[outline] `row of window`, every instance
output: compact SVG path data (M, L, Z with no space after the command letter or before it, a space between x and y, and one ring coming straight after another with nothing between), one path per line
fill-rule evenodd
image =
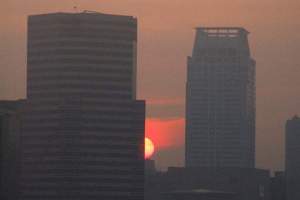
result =
M71 76L69 77L77 76L78 78L82 77L86 77L88 76L93 77L114 78L121 77L119 78L126 77L131 77L134 69L133 66L129 65L119 65L117 64L113 65L107 64L109 65L102 64L100 63L99 65L93 64L86 64L78 65L66 64L62 63L55 65L51 65L51 63L47 64L46 63L42 65L35 65L37 64L30 65L30 66L28 70L29 74L28 73L29 77L42 77L40 76L49 77L60 77Z
M49 33L55 33L59 32L60 33L81 32L86 32L115 33L127 33L125 34L132 33L136 33L137 31L137 27L135 26L114 26L110 24L98 24L86 23L78 25L77 23L77 26L73 24L57 24L49 23L51 24L47 24L47 26L33 26L29 25L28 28L29 34L40 33L48 34Z
M109 92L105 93L93 90L86 91L86 90L79 91L73 90L61 91L53 90L52 92L50 91L45 90L35 91L28 90L28 96L30 99L35 98L40 99L44 99L42 98L48 99L54 97L58 97L63 98L62 95L76 98L86 98L84 97L91 98L99 98L99 100L110 99L112 100L119 99L120 101L128 99L132 99L132 94L130 93L115 93Z
M46 58L38 59L33 59L29 58L28 60L29 70L31 67L31 65L38 64L47 64L51 63L51 65L69 64L80 64L84 65L95 64L95 65L99 64L99 65L103 64L114 65L114 64L119 65L127 65L132 66L133 64L133 60L131 59L120 59L110 58L112 59L104 58L100 58L100 59L95 57L95 58L84 57L80 58L74 58L54 57L52 58L48 57L44 57Z
M119 175L126 175L131 174L134 172L134 175L138 175L140 174L136 173L140 171L135 171L132 168L128 169L103 169L99 170L98 168L86 169L82 169L78 168L78 169L73 168L65 169L60 169L52 168L54 169L39 168L27 167L29 168L24 168L22 169L24 173L22 174L29 174L27 175L34 174L42 174L40 175L46 174L50 176L51 174L56 175L60 174L63 175L73 175L71 174L77 175L75 174L87 175L94 174L95 176L100 175L106 175L110 174ZM139 173L143 174L143 170Z
M115 51L89 50L58 50L54 49L53 51L44 51L32 52L28 52L28 56L32 59L44 57L50 57L54 59L55 58L61 56L104 56L118 58L118 59L125 58L133 58L133 52L120 52Z
M137 183L141 183L141 180L132 178L125 178L121 177L109 178L90 176L80 176L82 177L76 176L72 176L74 177L48 177L46 178L42 177L38 177L26 178L22 180L28 184L29 182L33 182L36 184L48 183L52 184L50 183L68 182L66 181L73 182L81 182L85 184L86 183L97 185L97 183L104 183L106 184L113 183L116 185L120 185L127 184L128 187L128 182L133 183L131 184Z
M87 33L72 33L68 32L70 33L63 33L53 34L55 33L47 34L38 34L32 35L34 34L29 35L29 39L28 37L29 42L39 40L51 40L57 38L71 38L75 40L75 39L88 38L97 40L98 39L103 39L121 41L132 41L136 40L136 35L134 34L126 34L120 33L116 34L112 34L106 33L108 34L94 33L89 32Z
M27 87L28 90L32 91L47 90L48 93L52 90L56 90L60 91L65 90L74 91L83 90L86 92L93 90L96 92L105 94L106 93L108 94L113 93L126 94L130 94L132 89L132 84L126 82L122 84L122 82L117 84L101 84L101 82L97 82L93 83L89 82L82 82L76 81L72 83L68 81L62 80L64 81L49 81L47 82L43 81L36 83L37 82L32 82L31 81L32 85L30 83Z
M48 15L44 17L37 16L39 17L34 16L29 18L29 21L28 25L29 29L39 28L43 28L59 26L66 27L71 26L76 27L83 26L98 27L96 26L107 27L131 27L135 28L137 24L136 19L127 17L126 20L123 16L121 20L121 18L111 17L107 17L103 15L88 16L80 15L76 16L58 15Z
M69 127L67 130L70 131L81 131L79 132L88 131L94 131L111 133L112 132L118 132L118 133L122 132L127 133L131 132L132 134L133 128L131 127L115 127L115 125L116 124L111 124L111 127L92 126L86 127ZM56 125L45 125L41 126L35 125L26 125L28 126L24 127L24 132L28 133L35 132L42 132L46 130L47 131L59 132L60 131L66 131L66 128L64 129L61 128L61 129ZM112 126L114 125L114 127Z
M128 50L128 49L132 50L134 46L132 41L123 41L115 40L87 38L78 38L74 39L70 38L53 38L55 39L51 39L45 40L44 39L29 41L28 46L29 51L39 50L56 49L67 49L65 48L78 49L86 48L89 49L99 49L97 48L106 49L115 49L124 50L124 49Z
M99 88L104 85L109 86L107 87L112 86L112 90L114 85L122 84L123 89L124 88L131 88L132 86L132 77L130 76L102 76L89 74L84 76L80 75L79 76L69 75L56 76L52 75L43 74L42 76L37 75L28 77L29 86L30 88L30 84L35 85L53 85L53 83L57 83L54 85L64 84L62 83L77 84L96 84L100 86Z
M93 152L72 152L68 151L67 153L65 152L59 151L55 152L51 151L43 152L38 151L36 152L25 152L21 155L25 158L22 158L26 160L26 158L36 159L36 157L40 157L41 156L45 159L47 160L47 157L53 157L54 155L56 156L70 158L74 157L75 158L81 158L92 159L99 158L101 159L105 157L114 159L115 158L132 159L136 160L137 158L135 151L132 151L130 152L130 149L129 151L120 153L121 152L109 152L105 153Z

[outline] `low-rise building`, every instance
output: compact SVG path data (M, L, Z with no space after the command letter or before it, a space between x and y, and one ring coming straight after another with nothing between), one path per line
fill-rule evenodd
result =
M166 172L158 172L154 174L148 174L146 177L145 191L146 189L145 198L147 200L165 200L166 198L165 194L173 194L174 191L196 191L200 188L212 191L221 191L221 192L234 194L235 198L239 200L270 200L270 178L269 171L265 170L249 168L184 168L172 167ZM193 193L193 196L198 195Z
M17 199L18 193L18 188L17 181L19 174L19 157L19 141L21 122L21 110L23 103L22 99L15 101L0 101L0 181L1 179L0 188L0 200L13 200Z

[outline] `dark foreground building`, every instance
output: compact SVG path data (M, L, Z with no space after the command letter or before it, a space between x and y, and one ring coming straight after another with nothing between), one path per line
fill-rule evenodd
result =
M22 135L22 170L21 193L23 200L100 200L143 200L144 189L144 136L145 102L136 100L137 19L129 16L111 15L87 11L80 13L55 13L30 16L28 22L28 62L27 85L28 101Z
M297 115L291 119L287 121L286 126L286 158L285 162L286 176L286 188L287 200L299 200L300 198L300 119Z
M254 168L255 164L255 61L251 58L248 40L248 32L244 28L228 27L210 27L206 28L197 28L196 37L192 56L188 58L188 73L186 91L186 167L229 167Z
M22 100L15 101L0 101L0 182L0 200L16 200L18 196L18 189L19 167L19 147L20 143L19 139L22 120L21 119L22 106L24 101Z
M246 169L247 168L169 168L167 172L158 172L154 174L147 174L145 188L145 200L163 200L173 198L178 199L183 198L190 199L210 199L215 197L219 200L230 198L240 200L270 200L270 181L269 172L270 171L250 168ZM213 191L211 194L204 190ZM181 193L175 198L177 192Z

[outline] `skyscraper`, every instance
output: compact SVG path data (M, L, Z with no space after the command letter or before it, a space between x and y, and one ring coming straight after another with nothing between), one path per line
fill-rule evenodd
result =
M300 199L300 156L299 158L300 152L300 117L296 116L286 122L286 146L285 144L286 151L285 161L286 177L286 190L287 200L296 200Z
M30 16L28 20L28 60L27 87L28 103L25 116L22 137L22 172L21 191L22 199L85 200L93 199L116 200L134 200L143 198L144 168L144 136L145 102L136 100L137 21L135 17L112 15L87 11L79 13L55 13Z
M248 33L244 28L226 27L213 27L209 28L197 28L196 37L192 56L188 58L188 72L186 92L186 167L238 167L253 168L255 164L255 62L251 57L247 37Z

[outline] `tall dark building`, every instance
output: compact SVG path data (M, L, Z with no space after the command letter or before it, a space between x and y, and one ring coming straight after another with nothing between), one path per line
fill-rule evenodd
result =
M68 199L77 200L93 200L97 199L110 200L138 200L143 199L144 167L144 136L145 102L136 100L136 70L137 48L137 19L130 16L111 15L86 11L81 13L55 13L30 16L28 20L28 60L27 89L28 101L22 135L22 170L21 193L23 200L43 199L64 200Z
M253 168L255 165L255 62L251 57L247 37L248 33L244 28L226 27L213 27L209 28L197 28L196 37L192 56L188 58L188 72L186 92L186 167L232 167Z
M2 100L4 101L0 101L0 200L16 200L18 197L18 189L19 167L19 140L22 121L21 118L21 110L23 102L22 100L12 101Z
M286 200L299 200L300 198L300 117L296 116L286 122L286 156L285 160L286 178L286 193L287 197Z

